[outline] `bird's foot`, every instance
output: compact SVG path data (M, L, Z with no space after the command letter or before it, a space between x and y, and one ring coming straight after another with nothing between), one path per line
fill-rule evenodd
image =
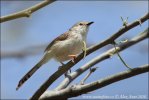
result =
M65 78L68 76L68 71L64 74Z
M59 66L58 70L60 70L65 64L63 62L59 62L63 65ZM66 77L68 76L68 71L63 75ZM69 73L71 73L71 69L70 68Z
M71 59L72 62L75 63L74 59L75 60L77 56L78 55L68 55Z
M69 76L70 73L71 75L71 69L68 70L70 71L65 72L65 75L64 73L65 78Z
M60 70L65 64L61 62L59 62L63 65L59 66L58 70Z
M63 67L61 66L59 66L58 69L59 70Z

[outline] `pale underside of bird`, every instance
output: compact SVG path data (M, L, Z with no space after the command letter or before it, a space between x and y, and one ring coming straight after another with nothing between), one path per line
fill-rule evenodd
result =
M82 21L83 22L79 22L74 25L66 32L62 34L55 39L49 44L45 50L44 56L43 57L29 72L20 80L18 85L16 89L17 90L36 72L41 66L49 61L49 60L53 58L54 59L62 64L63 64L63 62L68 60L73 59L83 50L85 49L83 48L85 43L86 43L87 31L88 33L89 26L94 22L90 22Z

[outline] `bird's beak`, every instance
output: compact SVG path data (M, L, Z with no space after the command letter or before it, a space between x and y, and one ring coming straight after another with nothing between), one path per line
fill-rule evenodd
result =
M89 26L90 25L94 23L95 22L89 22L87 25Z

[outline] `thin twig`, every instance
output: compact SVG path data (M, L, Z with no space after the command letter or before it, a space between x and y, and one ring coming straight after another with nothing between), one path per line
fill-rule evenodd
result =
M75 60L75 64L71 61L70 61L66 64L59 70L58 70L47 79L47 81L45 81L33 95L30 99L33 100L38 99L47 89L52 83L67 71L81 60L83 59L83 57L84 53L81 53ZM137 21L135 21L132 23L128 25L126 26L128 27L123 27L117 32L107 39L101 42L96 45L89 47L86 52L86 56L99 49L109 44L113 43L113 41L129 30L138 25L139 25L138 19ZM149 13L146 14L142 17L139 19L142 23L146 21L148 18L149 20Z
M73 97L75 97L86 93L89 92L99 89L114 83L128 78L141 74L148 72L149 72L149 65L147 64L136 68L131 69L133 70L128 70L121 72L118 73L104 78L94 82L87 84L83 85L79 85L68 87L59 91L48 91L40 97L40 100L54 100L52 99L56 100L60 98L62 99L60 100L67 99Z
M96 71L98 67L93 67L95 68L90 68L89 73L81 80L80 84L83 85L87 79L92 73Z
M2 16L0 19L0 23L12 20L19 18L26 17L30 17L32 13L33 13L38 10L44 7L49 4L54 2L55 1L57 0L44 0L44 1L29 8L16 13L11 14L6 16Z
M123 59L119 53L120 52L116 51L116 42L114 40L114 45L113 43L116 53L121 61L127 68L131 70L132 68L129 66L127 64Z
M123 23L123 26L127 27L128 21L128 16L127 19L124 20L122 16L121 15L121 19Z

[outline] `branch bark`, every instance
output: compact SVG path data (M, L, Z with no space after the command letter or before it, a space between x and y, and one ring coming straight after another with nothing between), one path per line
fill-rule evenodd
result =
M71 61L70 61L66 64L59 70L58 70L47 79L48 80L44 82L41 86L30 99L32 100L37 99L43 94L52 83L67 71L81 60L83 59L83 53L81 53L75 60L75 64ZM91 47L87 49L86 56L99 49L109 44L113 43L113 41L126 32L134 27L138 25L140 25L140 20L142 23L145 22L148 18L149 20L149 13L146 14L138 20L133 22L133 23L127 25L127 27L122 27L119 31L114 34L109 38L105 40L102 42L98 43L98 44Z
M12 20L19 18L26 17L30 17L31 15L31 14L40 9L51 3L52 3L57 0L44 0L44 1L40 3L29 8L19 12L5 16L1 17L0 19L0 23Z
M89 79L89 75L90 77L92 73L96 71L98 67L93 67L95 68L90 68L89 73L81 80L80 84L83 85L87 79L88 77Z
M69 98L81 95L81 94L85 94L85 93L93 91L104 87L114 83L128 78L144 73L149 72L149 65L147 64L140 67L136 68L131 69L133 70L128 70L118 73L114 75L109 76L100 80L87 84L83 85L74 85L66 88L59 91L51 91L47 92L43 95L41 96L40 100L51 100L55 99L56 100L60 98L62 99L60 100L67 100L65 99Z
M106 59L110 58L110 57L118 52L122 51L135 44L147 38L148 38L148 37L149 32L147 28L146 30L137 36L130 40L130 41L120 45L121 46L116 47L116 51L115 48L113 48L102 54L96 57L81 67L74 72L69 75L69 77L66 77L55 90L60 90L65 88L76 78L84 72L96 64Z

